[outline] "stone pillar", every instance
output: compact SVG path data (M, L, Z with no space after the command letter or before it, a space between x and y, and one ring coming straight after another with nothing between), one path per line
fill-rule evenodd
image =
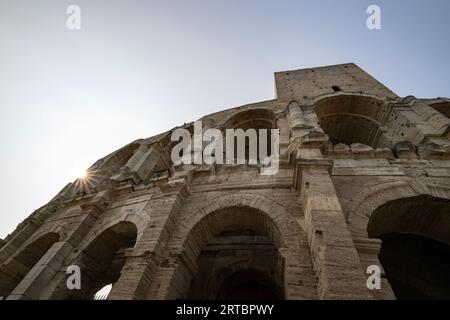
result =
M380 252L381 246L381 240L373 238L359 238L352 238L359 255L363 271L367 270L368 266L374 265L378 266L381 270L381 288L379 289L368 290L372 293L375 299L380 300L396 300L395 295L386 277L385 273L381 264L378 257Z
M98 193L95 197L80 205L81 208L80 219L68 233L65 239L54 244L37 264L32 269L29 273L21 282L13 292L9 298L14 299L49 299L54 298L59 299L64 298L64 295L58 296L62 292L66 292L65 281L68 276L63 264L65 258L69 257L75 247L76 248L86 236L92 227L101 215L106 205L114 195L114 191L103 191ZM57 286L62 284L63 288L57 290ZM43 286L44 281L47 285ZM41 291L44 287L44 292Z
M317 300L317 291L316 284L313 273L311 271L311 265L309 257L299 252L293 252L292 250L285 248L280 248L279 250L280 267L283 274L285 297L288 300Z
M35 233L42 224L42 220L38 220L34 218L27 221L27 223L20 229L14 232L13 236L9 240L0 250L0 296L7 297L11 292L17 282L17 276L15 270L17 266L13 258L20 250L21 246Z
M299 146L299 145L311 147L320 147L324 141L328 139L327 135L325 135L323 129L320 127L317 115L311 107L303 108L295 101L289 103L287 117L291 135L291 145L290 147L291 151Z
M199 271L195 261L191 260L192 256L190 256L184 252L178 252L176 253L171 253L169 257L166 257L160 266L150 289L149 296L150 299L165 300L186 299L193 276Z
M134 255L133 253L134 249L130 248L125 251L126 262L121 271L121 275L118 281L114 283L111 291L108 296L108 300L128 300L145 299L150 285L153 273L157 267L157 262L154 256L148 253L145 253L141 255Z
M162 187L162 195L158 198L154 198L146 209L150 214L150 220L152 224L148 226L139 239L132 251L127 252L127 259L118 281L114 285L107 299L146 299L149 287L156 269L160 264L172 231L175 225L176 216L185 196L189 195L186 183L179 183L175 185Z
M305 226L318 287L318 294L320 299L371 299L372 295L367 290L365 277L362 271L358 254L355 248L329 172L333 162L322 155L322 150L328 139L319 125L317 115L312 108L302 109L295 100L288 105L288 118L292 139L291 143L292 159L295 164L293 182L293 187L300 191L301 200L304 212Z
M304 136L308 134L313 127L312 125L308 124L301 108L297 102L294 101L289 104L288 108L287 117L289 126L291 133L291 139L293 140L300 139Z
M67 241L60 241L53 244L49 249L27 274L7 298L9 300L21 300L23 299L38 300L42 291L54 276L59 270L65 257L69 255L73 248Z
M49 283L60 269L63 262L64 258L68 256L74 247L81 241L100 214L107 191L99 193L92 199L88 202L81 205L82 210L85 212L80 215L84 217L75 228L70 231L66 239L53 244L41 258L32 268L19 283L8 296L7 299L15 300L24 299L39 299L43 288L47 289L48 285L43 285L43 283Z
M327 167L317 161L308 161L297 165L302 169L297 171L300 176L301 196L305 218L305 225L317 281L319 297L321 299L371 299L372 295L367 291L366 278L362 271L360 261L349 231L333 184Z

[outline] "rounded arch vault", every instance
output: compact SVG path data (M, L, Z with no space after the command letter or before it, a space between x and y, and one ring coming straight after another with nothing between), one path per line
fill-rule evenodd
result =
M450 299L450 204L449 189L432 185L428 186L415 183L397 182L376 187L364 196L358 197L358 204L349 214L349 222L354 237L373 238L381 240L377 260L377 264L381 267L393 293L397 299Z
M315 110L320 122L321 127L328 136L333 144L344 143L350 145L354 143L362 143L374 148L381 147L392 147L390 142L384 134L383 119L385 107L382 101L376 97L365 95L343 94L335 94L335 95L324 97L315 102Z
M317 297L317 290L305 233L298 224L282 206L273 201L263 197L251 194L234 194L214 199L183 218L179 223L170 245L170 255L173 260L174 272L165 298L185 298L208 299L216 298L231 299L249 294L246 298L259 298L253 294L257 288L265 288L267 295L281 299L312 298ZM250 281L241 281L244 279L253 279Z

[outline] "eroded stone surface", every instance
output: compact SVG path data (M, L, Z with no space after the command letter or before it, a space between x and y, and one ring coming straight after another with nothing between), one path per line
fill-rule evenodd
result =
M204 128L280 129L280 170L273 176L260 176L260 167L252 165L172 165L170 155L174 142L170 140L171 131L150 138L137 140L99 160L88 171L88 181L78 180L68 185L46 205L33 213L0 243L0 295L9 299L90 299L103 285L114 284L108 299L168 299L191 298L214 299L240 298L317 299L388 299L414 297L449 298L444 271L450 271L448 252L450 241L450 179L449 100L444 98L423 100L412 97L401 98L353 64L340 65L275 73L276 99L252 104L215 113L202 118ZM78 264L82 273L82 290L68 290L66 268ZM382 269L381 290L368 290L366 268L376 264ZM410 267L406 262L420 261L423 248L432 250L423 266ZM396 259L402 241L408 241L404 259ZM193 123L181 126L193 133ZM396 232L412 236L395 237Z

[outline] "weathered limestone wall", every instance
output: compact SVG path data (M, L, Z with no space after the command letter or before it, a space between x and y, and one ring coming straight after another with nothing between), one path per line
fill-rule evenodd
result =
M380 236L386 233L409 232L450 244L450 222L445 214L450 208L450 152L448 99L422 100L414 97L400 98L354 64L342 65L275 73L277 99L226 110L202 118L204 128L280 128L280 169L275 176L263 176L256 165L173 165L170 160L171 142L170 131L151 138L138 140L96 162L88 171L89 181L78 180L64 188L50 203L36 211L0 243L0 296L10 299L89 299L103 285L114 283L108 299L174 299L194 297L207 298L221 297L217 292L232 292L233 288L223 286L249 277L263 283L278 297L288 299L395 299L387 277L382 278L382 290L368 290L366 268L374 264L382 267L379 258L382 242ZM68 290L66 268L71 265L79 265L82 272L82 290ZM434 209L415 213L413 204ZM399 213L394 218L385 213L395 207ZM397 206L397 199L411 206ZM193 133L192 123L183 126Z

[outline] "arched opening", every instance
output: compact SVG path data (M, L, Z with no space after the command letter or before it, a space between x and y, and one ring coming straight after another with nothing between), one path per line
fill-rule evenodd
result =
M383 106L381 101L371 97L355 95L339 95L322 99L316 103L315 110L320 122L321 127L328 136L333 144L343 143L349 145L356 143L360 143L373 147L371 148L391 147L391 144L381 130L383 118Z
M10 261L5 265L2 266L0 270L0 296L7 297L29 272L39 261L53 244L59 241L59 235L56 233L47 233L31 243L21 251Z
M444 115L448 118L450 118L450 101L440 101L442 102L430 103L430 106L437 111Z
M81 254L80 261L81 275L81 290L73 290L69 294L68 298L79 299L94 299L96 294L102 289L111 284L114 284L119 278L126 259L125 251L134 247L137 236L137 231L136 227L133 223L126 221L118 223L104 231L93 240L85 250Z
M279 230L271 219L261 211L246 207L231 207L213 212L199 221L190 232L185 247L185 252L192 254L196 272L192 276L184 296L191 299L284 299L283 283L284 273L284 260L278 250L282 245Z
M239 112L230 117L223 126L224 131L222 136L226 137L225 129L242 129L245 133L249 129L254 129L256 132L255 148L257 157L256 160L260 163L262 162L259 156L260 150L260 129L266 129L267 131L266 141L267 151L267 156L271 155L272 142L271 129L276 129L277 127L275 115L272 110L266 109L251 109ZM250 158L250 144L252 140L250 137L245 137L245 159L247 162ZM238 151L237 139L234 137L234 155L237 159Z
M279 291L279 289L272 279L268 277L256 270L252 269L245 270L236 272L224 280L222 286L217 294L216 299L221 300L276 300L281 299L282 295Z
M382 240L382 244L379 256L379 260L384 270L386 277L390 284L397 299L450 299L450 200L426 196L419 196L411 198L393 200L376 209L369 220L368 229L369 236L378 238Z

